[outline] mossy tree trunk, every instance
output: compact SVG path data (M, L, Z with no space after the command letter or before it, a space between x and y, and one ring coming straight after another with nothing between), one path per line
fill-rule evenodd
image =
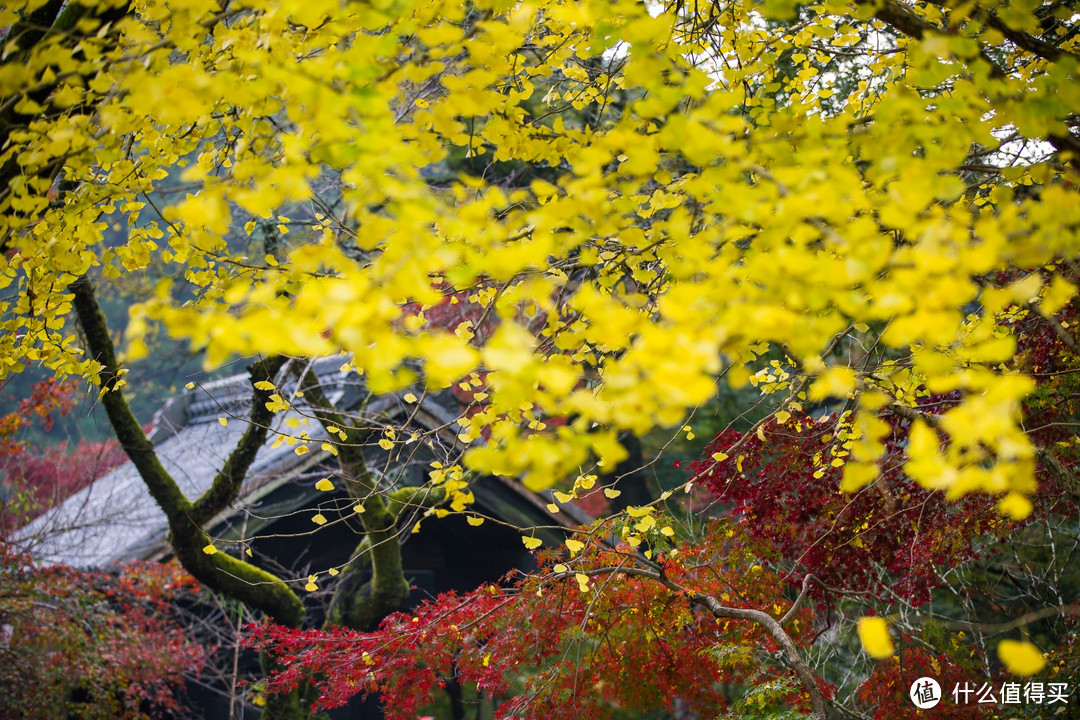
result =
M267 407L272 391L254 387L260 381L276 382L286 364L286 358L264 358L251 364L252 409L247 428L206 491L194 501L188 499L165 468L128 405L122 389L124 384L112 340L89 278L83 277L72 285L75 308L91 359L99 365L97 373L102 401L114 433L168 521L170 544L180 564L206 587L259 610L282 625L295 628L302 626L305 607L296 592L282 579L250 563L222 552L206 553L211 540L203 527L237 499L248 469L265 442L273 415ZM339 447L340 470L351 498L365 507L360 516L365 533L335 590L327 622L362 630L372 629L384 616L403 607L411 590L404 573L398 524L403 512L443 500L443 493L429 488L402 488L384 497L366 461L362 447L379 433L380 429L362 426L334 408L311 371L304 373L304 393L320 422L340 428L346 433ZM263 720L300 720L311 716L300 692L282 696L269 696Z
M337 445L340 471L351 499L365 508L360 517L365 535L354 551L350 562L340 578L332 600L327 622L363 631L372 629L387 614L403 608L411 589L404 573L399 532L402 514L410 508L429 505L442 501L444 494L427 488L402 488L385 497L369 468L362 448L381 433L381 428L373 424L363 426L333 406L311 369L302 373L303 393L323 427L336 427L344 433ZM365 580L366 571L370 568L371 576Z
M284 365L284 357L258 360L248 367L253 387L252 412L248 427L206 491L194 501L189 500L163 466L124 397L122 376L105 319L97 302L90 279L83 277L71 286L74 293L74 305L90 356L99 366L97 375L101 391L101 399L116 437L140 475L150 493L167 518L170 544L180 564L206 587L261 611L278 623L293 628L301 627L305 611L299 596L284 580L250 563L221 552L208 553L203 550L212 543L203 526L237 498L248 469L265 441L272 415L266 408L270 392L255 388L254 383L265 380L272 381ZM263 713L264 720L307 720L311 715L297 692L286 696L271 696Z

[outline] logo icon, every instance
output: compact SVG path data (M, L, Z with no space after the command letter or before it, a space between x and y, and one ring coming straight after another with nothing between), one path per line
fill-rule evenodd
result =
M935 707L941 701L941 688L939 684L935 679L928 677L921 677L912 684L909 692L909 696L913 704L920 709L927 709Z

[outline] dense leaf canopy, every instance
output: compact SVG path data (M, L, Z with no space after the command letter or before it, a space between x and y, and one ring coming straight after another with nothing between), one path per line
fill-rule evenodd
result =
M962 395L937 428L949 439L940 449L925 425L913 429L912 475L954 496L974 490L1006 494L1005 511L1023 516L1033 484L1034 448L1017 423L1017 405L1033 386L1014 364L1015 341L999 313L1016 302L1023 312L1054 313L1074 292L1062 265L1075 254L1080 206L1070 177L1078 94L1073 18L1066 6L1015 1L1007 6L881 3L731 2L662 8L636 2L448 2L144 3L70 7L47 32L31 19L12 26L4 46L3 244L4 373L32 363L92 377L97 369L72 340L69 284L91 270L108 278L158 265L166 277L128 326L129 349L137 356L148 325L157 321L207 351L210 365L239 353L323 354L346 349L375 390L397 389L418 379L434 390L482 368L491 387L486 409L472 416L466 436L489 438L466 458L473 468L525 476L532 487L547 486L593 459L618 461L615 430L675 424L714 393L719 373L736 385L761 376L761 357L775 347L791 384L766 381L761 387L816 398L854 396L858 407L844 487L854 489L872 479L886 429L872 414L886 403L910 404L915 387ZM458 290L502 321L484 338L430 327L402 310L409 302L432 308ZM539 431L530 422L541 416L573 416L569 426ZM547 318L539 337L523 327L537 313ZM58 4L34 3L22 11L55 14ZM21 5L3 11L12 24Z

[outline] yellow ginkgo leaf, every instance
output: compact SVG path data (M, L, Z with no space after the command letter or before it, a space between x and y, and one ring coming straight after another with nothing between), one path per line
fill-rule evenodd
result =
M412 392L404 394L403 399L408 403L413 403L417 402L417 398Z
M321 491L329 491L334 489L334 486L332 482L329 478L324 478L316 483L315 488Z
M522 537L522 541L525 547L530 550L536 549L542 545L542 540L538 538L532 537Z
M327 522L327 518L323 515L321 513L317 513L316 515L312 517L312 521L316 524L321 526Z
M339 574L339 571L335 568L331 568L327 571L330 576L335 576Z
M219 424L223 426L227 426L228 424L228 419L224 417L219 417L218 420Z
M312 592L318 590L318 586L314 582L310 581L305 585L305 590Z
M564 541L572 556L573 556L580 552L584 547L584 543L574 539L569 539Z
M568 568L565 564L556 564L553 568L554 573L563 573L567 572Z
M1024 641L1002 640L998 645L998 656L1005 667L1013 674L1023 676L1034 675L1043 669L1046 663L1043 653L1032 643Z
M882 659L892 655L894 648L889 632L888 623L881 617L863 617L858 620L857 628L860 641L867 654L876 659Z
M831 367L821 374L810 388L809 396L811 400L822 400L829 397L846 397L849 392L855 388L857 378L854 370L844 367Z
M618 497L622 494L621 491L610 488L605 488L603 492L606 497L610 499L614 499Z
M469 516L466 518L469 525L474 526L481 526L484 522L484 518L473 516Z
M997 507L1000 512L1016 520L1020 520L1025 518L1032 512L1033 506L1031 502L1023 495L1017 492L1010 492L998 502Z
M208 555L212 555L218 552L215 546L212 543L207 545L202 549L204 553Z
M353 506L353 511L359 514L365 512L365 508L362 503L358 503Z
M383 438L378 441L378 445L385 450L390 450L393 446L393 442L387 438Z

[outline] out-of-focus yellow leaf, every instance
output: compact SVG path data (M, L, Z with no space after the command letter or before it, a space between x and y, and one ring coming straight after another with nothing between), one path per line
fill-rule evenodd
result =
M860 641L867 654L876 659L882 659L892 655L894 648L890 634L888 623L881 617L863 617L858 620L857 629Z
M1013 674L1023 676L1033 675L1041 671L1046 664L1046 660L1042 652L1030 642L1005 639L998 644L998 656L1005 667Z

